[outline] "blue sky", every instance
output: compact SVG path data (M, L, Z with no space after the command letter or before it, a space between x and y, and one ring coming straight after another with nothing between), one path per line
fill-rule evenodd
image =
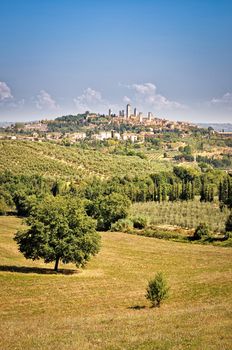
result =
M224 0L84 0L0 0L0 121L30 120L54 117L65 114L82 112L87 109L106 113L110 106L115 113L128 102L145 113L152 111L155 115L171 119L218 122L232 122L232 0Z

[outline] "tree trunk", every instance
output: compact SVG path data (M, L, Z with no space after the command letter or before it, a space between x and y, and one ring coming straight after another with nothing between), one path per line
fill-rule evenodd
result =
M61 258L57 257L56 258L54 270L57 271L58 271L58 269L59 259Z

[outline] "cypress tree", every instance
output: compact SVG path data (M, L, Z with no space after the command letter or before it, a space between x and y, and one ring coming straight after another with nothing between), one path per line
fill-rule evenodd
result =
M162 201L166 201L167 199L167 193L166 186L164 183L162 186Z
M207 199L207 189L205 184L205 180L203 178L202 181L200 195L200 201L206 201Z
M222 183L220 180L218 191L218 198L220 202L223 201L222 188Z

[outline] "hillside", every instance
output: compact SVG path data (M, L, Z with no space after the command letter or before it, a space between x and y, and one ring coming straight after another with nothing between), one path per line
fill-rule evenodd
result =
M38 143L40 142L8 140L10 141L0 141L0 171L9 170L18 174L33 174L38 173L45 176L61 176L66 177L73 176L80 177L92 175L97 175L102 177L106 177L115 175L136 174L150 173L162 170L167 170L171 169L171 164L166 161L146 159L142 159L137 156L114 155L101 152L97 150L86 150L73 146L67 147L60 145L47 142Z
M220 131L224 130L226 132L231 132L232 130L232 124L230 123L197 123L197 125L203 128L206 128L211 127L216 131Z
M232 282L231 267L232 262L231 249L208 246L177 243L118 233L102 233L102 248L100 254L93 259L84 270L77 271L73 265L66 266L63 274L54 274L49 268L54 266L25 260L18 251L15 243L12 239L14 233L20 225L21 220L14 217L0 217L0 252L1 256L0 273L1 286L0 295L1 312L0 341L0 348L5 350L16 349L70 350L109 349L177 350L196 349L227 350L231 349L231 318L232 314L231 295ZM158 309L151 309L144 296L147 282L159 270L164 272L171 287L169 299Z

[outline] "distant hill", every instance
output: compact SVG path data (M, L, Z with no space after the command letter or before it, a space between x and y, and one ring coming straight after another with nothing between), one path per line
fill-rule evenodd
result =
M203 128L205 128L212 127L215 131L219 131L232 132L232 124L230 123L197 123L197 125Z
M1 122L0 120L0 128L4 128L9 126L13 124L15 123L13 122L5 122L7 121L3 122L5 121Z

